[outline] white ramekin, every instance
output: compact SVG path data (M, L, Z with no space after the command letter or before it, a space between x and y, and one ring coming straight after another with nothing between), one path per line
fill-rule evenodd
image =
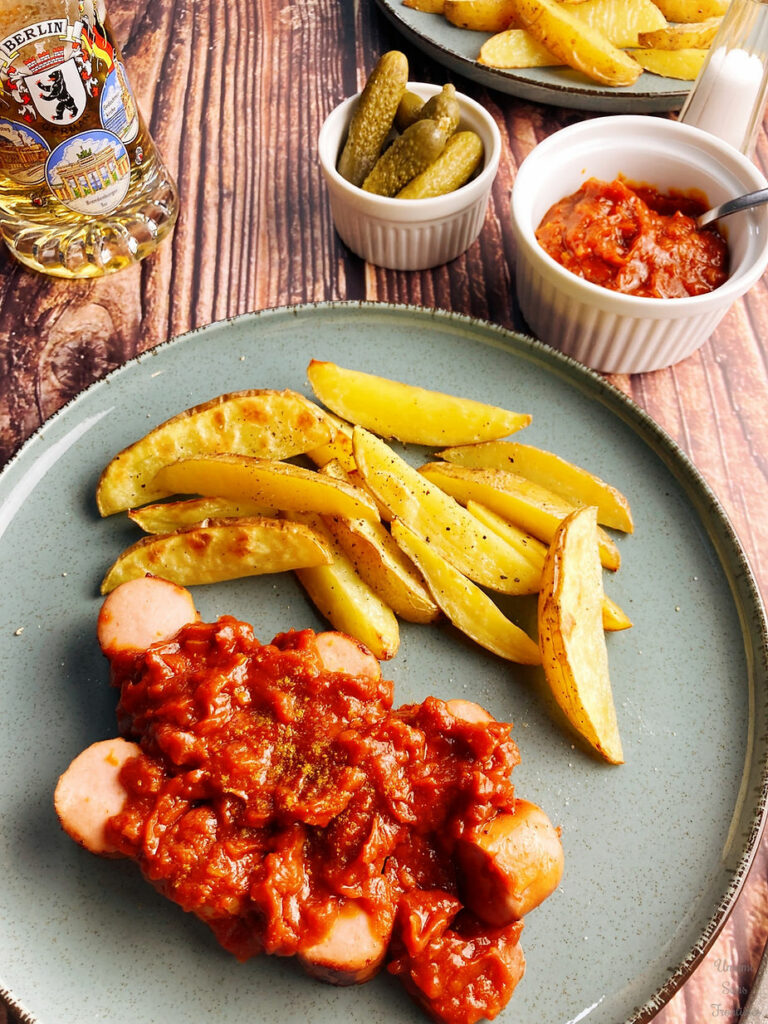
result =
M481 172L459 189L443 196L416 200L403 200L370 194L346 181L336 170L336 165L359 94L346 100L332 111L321 128L318 145L321 168L328 186L332 217L340 238L355 254L380 267L403 270L425 269L440 265L460 255L474 242L483 226L488 199L497 170L501 151L500 133L493 119L482 106L470 98L457 92L461 115L459 130L473 130L480 136L484 149L484 163ZM439 86L412 82L406 87L426 100L441 90Z
M708 294L683 298L659 299L625 295L590 283L562 267L542 249L535 237L536 228L552 204L575 191L591 176L608 182L619 176L661 190L702 191L711 205L768 185L758 168L727 143L699 129L665 119L643 116L617 116L592 119L560 130L538 145L520 165L512 192L512 223L517 244L516 283L519 306L534 335L590 367L604 372L631 373L660 369L686 358L704 343L731 305L759 279L768 264L768 207L762 207L736 214L721 222L720 229L728 239L731 272L726 283Z

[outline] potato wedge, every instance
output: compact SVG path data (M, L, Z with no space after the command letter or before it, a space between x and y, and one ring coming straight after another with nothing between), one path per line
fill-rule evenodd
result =
M443 15L450 23L460 28L484 32L498 32L509 27L514 21L514 0L444 0Z
M444 0L403 0L403 6L425 13L442 14L443 10Z
M603 627L606 632L612 632L621 631L632 627L632 622L622 608L615 602L606 595L604 595L602 611L602 617Z
M569 515L558 528L546 559L538 607L539 639L545 676L557 702L578 733L610 763L619 764L624 760L609 674L607 651L602 623L603 587L598 549L596 511L591 508L582 508Z
M546 543L550 543L561 521L574 510L574 506L547 489L516 474L499 470L466 468L448 463L430 463L420 468L419 473L463 504L473 498L524 530ZM620 554L614 542L598 527L601 562L607 569L616 570L620 565Z
M652 0L623 0L619 3L614 0L587 0L586 3L570 9L573 16L604 36L615 46L621 48L638 46L639 33L665 28L666 20Z
M531 563L542 573L548 547L544 544L484 506L472 500L468 500L466 506L468 511L502 538L529 556ZM632 622L620 606L605 594L603 602L603 628L607 631L620 631L632 627Z
M150 482L162 466L190 456L223 451L272 459L288 458L330 441L331 430L322 411L303 396L293 391L251 390L224 395L172 417L114 457L105 469L98 484L96 498L100 514L105 516L167 496L168 492L150 486Z
M639 64L647 71L661 76L686 81L692 81L696 79L708 53L708 49L683 49L677 50L655 49L640 49L632 51Z
M576 11L581 11L584 5L572 8L561 7L555 0L516 0L516 19L520 26L526 28L534 38L567 64L596 81L610 86L624 86L633 84L642 72L640 65L624 52L608 40L606 36L576 16Z
M152 480L152 486L174 493L196 494L240 500L247 499L285 510L298 510L378 519L378 512L374 502L366 493L351 485L289 463L229 454L219 454L187 459L162 468Z
M537 644L521 629L507 618L487 595L442 557L430 542L420 537L396 518L392 524L393 537L420 569L436 602L454 625L481 646L506 659L523 664L536 665L541 663L541 655Z
M372 493L387 506L392 517L398 517L418 535L428 540L444 558L476 583L497 591L512 594L530 594L538 592L539 576L528 560L481 524L455 501L400 458L388 445L361 427L356 427L353 436L353 446L359 470Z
M641 47L652 48L662 50L674 50L709 47L717 32L722 21L721 17L714 17L701 22L694 23L669 25L653 31L646 31L639 33L638 42Z
M318 467L322 467L332 460L337 460L348 473L356 469L352 447L352 435L353 425L331 413L325 412L332 434L329 442L317 448L307 451L307 455Z
M209 519L225 519L251 517L274 517L277 512L255 502L245 501L235 502L227 499L215 498L200 498L154 504L128 511L128 517L147 533L155 534L170 533L202 522Z
M423 578L412 561L401 549L383 524L375 521L337 516L325 516L322 521L351 562L357 572L393 611L399 617L415 623L427 623L435 621L441 612L426 587ZM349 482L349 478L338 461L332 460L322 469L321 473Z
M488 67L503 68L521 68L561 66L565 63L523 29L509 29L493 35L482 44L477 62Z
M107 594L121 583L151 573L183 586L211 583L255 575L281 572L296 568L329 564L333 557L331 549L320 535L306 526L274 519L253 517L236 520L215 520L204 526L195 526L169 534L145 537L124 551L108 571L101 585L101 594Z
M699 22L711 17L718 17L724 15L728 5L729 0L652 0L667 20L671 22L692 23Z
M399 627L394 613L359 575L341 547L332 536L318 514L309 512L293 512L289 515L297 522L316 533L332 554L331 563L296 570L297 577L320 614L329 621L334 628L350 635L363 642L378 660L387 660L395 656L399 646Z
M474 445L453 447L439 452L440 457L453 464L469 467L509 470L552 491L576 507L592 505L598 507L598 523L629 533L634 529L629 502L622 493L596 476L556 455L539 448L514 442L496 441Z
M512 412L469 399L460 398L340 367L333 363L311 360L307 372L310 383L319 400L339 416L383 437L396 438L402 442L426 445L457 444L503 437L528 425L532 419L529 415ZM448 437L464 439L448 441Z

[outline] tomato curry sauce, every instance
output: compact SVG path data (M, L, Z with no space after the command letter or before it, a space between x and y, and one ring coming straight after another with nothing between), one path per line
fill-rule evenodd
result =
M115 850L136 860L147 878L167 896L208 923L221 944L242 961L259 953L300 956L309 967L334 918L350 906L360 911L389 969L436 1020L460 1024L494 1016L506 1004L524 969L518 920L499 927L485 924L465 907L455 853L457 844L499 814L514 812L515 798L510 773L520 759L508 723L465 720L437 697L393 709L393 684L380 678L327 671L317 657L313 631L286 632L262 646L249 625L225 616L215 624L190 623L171 641L155 645L138 657L112 657L112 679L120 688L118 718L122 735L139 741L142 753L125 763L120 778L128 796L123 811L110 819L106 831ZM380 965L367 973L334 981L362 981Z
M703 294L720 286L728 277L728 244L714 226L699 230L694 219L708 208L706 202L694 196L680 193L663 194L648 186L631 184L619 179L609 183L590 178L578 191L554 204L545 215L536 232L537 239L547 253L565 268L594 284L630 295L657 298L677 298Z

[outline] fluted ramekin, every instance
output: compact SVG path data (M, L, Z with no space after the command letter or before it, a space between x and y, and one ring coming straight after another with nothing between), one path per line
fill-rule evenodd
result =
M692 355L708 338L733 303L754 285L768 266L768 208L763 207L735 214L720 223L729 246L730 272L726 282L710 293L683 298L661 299L625 295L585 281L550 257L537 242L534 231L553 203L575 192L590 176L609 182L618 176L661 190L696 191L704 194L711 205L768 185L761 171L734 148L709 133L673 121L645 116L618 116L592 119L560 130L538 145L520 165L512 193L512 223L517 244L516 283L519 305L530 329L539 339L601 372L630 373L661 369Z
M474 130L482 140L484 151L483 169L466 184L452 193L431 198L410 200L385 197L368 193L346 181L336 170L336 165L359 94L346 100L333 110L322 126L318 142L320 164L328 187L332 217L339 237L355 254L380 267L403 270L417 270L438 266L460 256L475 240L483 227L488 199L497 170L501 151L500 133L492 117L482 106L467 96L457 92L461 115L459 130ZM412 82L406 87L426 100L441 90L439 86Z

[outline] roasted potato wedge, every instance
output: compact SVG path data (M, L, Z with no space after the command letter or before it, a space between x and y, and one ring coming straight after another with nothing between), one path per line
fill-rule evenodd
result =
M538 606L539 642L546 679L558 704L579 734L608 761L615 764L623 763L624 758L610 682L607 651L602 623L603 590L598 545L596 513L593 508L582 508L570 514L558 528L546 558Z
M386 438L396 438L402 442L425 445L458 444L503 437L528 425L532 419L529 415L512 412L469 399L458 398L369 374L342 368L333 363L311 360L307 372L312 388L321 402L342 418Z
M412 561L402 550L382 523L370 520L337 516L325 516L322 521L347 556L357 572L393 611L397 616L411 622L424 623L435 621L441 612L426 587L423 578ZM333 459L322 469L321 473L350 482L341 464Z
M96 498L101 515L105 516L165 497L168 493L150 483L162 466L191 456L225 451L233 453L273 459L284 459L317 447L330 440L331 429L322 411L303 396L293 391L251 390L224 395L172 417L114 457L105 469L98 484Z
M328 443L307 452L307 456L320 468L332 460L336 460L348 473L356 469L352 447L352 435L353 425L331 413L325 413L332 431L331 438Z
M712 17L703 22L696 23L667 25L662 28L652 31L646 31L639 33L638 42L641 47L652 48L662 50L675 50L697 48L708 48L715 36L722 21L721 17Z
M450 23L460 28L484 32L498 32L510 26L514 21L514 0L444 0L443 14Z
M604 595L602 610L602 617L603 627L606 632L612 632L621 631L632 627L632 622L624 611L619 605L606 595Z
M502 538L528 556L535 567L542 573L547 550L547 546L484 506L470 499L466 506L468 511ZM632 622L620 606L605 594L603 604L603 628L607 631L618 631L631 628Z
M695 80L705 61L708 49L681 49L677 50L659 49L639 49L632 52L640 65L647 71L662 76L687 81Z
M393 537L420 569L436 602L450 620L457 628L483 647L506 659L523 664L536 665L541 663L541 655L537 644L521 629L509 620L486 594L443 558L429 541L420 537L398 519L394 519L392 525Z
M147 533L154 534L170 533L212 519L225 519L251 517L274 517L277 511L247 500L237 502L226 499L209 497L161 503L144 506L138 509L129 510L128 517Z
M690 23L700 22L711 17L719 17L725 14L729 0L652 0L667 20L671 22Z
M509 29L493 35L482 44L478 58L478 63L491 67L503 69L561 66L565 63L523 29Z
M386 443L361 427L356 427L352 436L356 462L368 488L389 510L391 517L398 517L417 534L430 542L445 559L475 582L494 590L511 594L531 594L537 592L540 574L514 548L486 529L451 497L434 485L397 455Z
M188 459L163 467L153 479L152 486L174 493L196 494L240 500L247 499L285 510L309 510L326 514L378 519L378 512L374 502L366 493L351 485L289 463L229 454L221 454Z
M442 14L443 12L444 0L403 0L403 5L409 8L425 13Z
M296 570L296 575L316 608L335 628L363 642L378 660L387 660L395 656L399 646L399 627L394 613L387 605L358 574L343 550L327 529L322 517L315 513L291 512L290 516L322 538L322 544L333 554L331 563Z
M602 84L613 86L625 86L633 84L642 72L640 65L604 35L575 14L587 5L570 8L562 7L554 0L516 0L515 18L519 25L528 30L535 39L558 57L561 61Z
M562 519L574 510L574 506L547 489L516 474L501 470L473 469L447 463L429 463L418 471L430 481L463 504L472 499L484 505L545 543L550 543ZM611 538L598 528L601 559L606 569L617 570L620 564L619 550Z
M626 0L622 4L611 0L583 0L577 5L568 5L570 13L586 25L605 36L614 46L622 48L639 46L640 33L663 29L667 24L662 14L651 0ZM482 45L478 61L486 66L502 68L517 68L562 65L566 63L524 29L510 28L491 37Z
M331 548L320 535L305 525L268 518L211 521L207 526L195 526L169 534L145 537L124 551L108 571L101 585L101 594L107 594L121 583L151 573L183 586L212 583L254 575L282 572L291 569L329 564L333 557Z
M629 502L622 493L596 476L556 455L535 447L514 442L497 441L450 448L439 452L440 457L454 464L469 467L499 469L511 471L550 490L576 507L592 505L598 507L598 523L629 533L634 529Z
M666 20L652 0L588 0L583 4L569 9L572 14L591 28L605 36L614 46L622 48L638 46L639 33L665 28Z

